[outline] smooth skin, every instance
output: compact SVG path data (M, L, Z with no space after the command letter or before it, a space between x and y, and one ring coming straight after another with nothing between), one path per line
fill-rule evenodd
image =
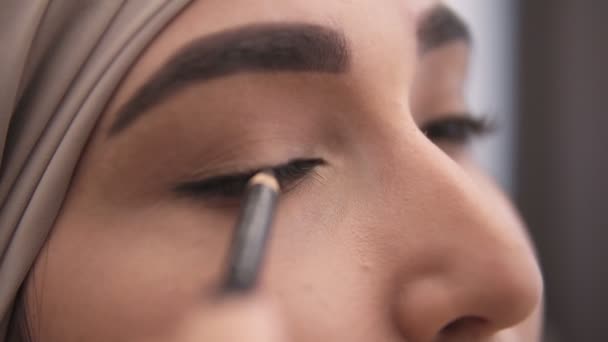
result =
M429 140L419 128L443 116L468 111L463 95L470 49L466 42L453 42L421 56L416 47L416 24L433 2L409 0L328 1L324 0L207 0L194 2L157 37L134 66L101 119L82 158L62 211L26 285L29 320L34 340L47 342L96 341L412 341L535 341L539 340L542 288L541 275L524 226L506 198L469 157L466 145L457 142ZM345 34L352 49L352 64L344 74L296 73L242 73L187 87L155 107L121 133L110 138L107 133L121 105L178 49L199 36L248 24L277 22L311 23L332 28ZM171 187L181 181L268 164L280 164L294 158L321 158L327 162L282 196L266 266L259 287L249 296L222 301L215 296L238 207L217 206L210 199L177 197Z

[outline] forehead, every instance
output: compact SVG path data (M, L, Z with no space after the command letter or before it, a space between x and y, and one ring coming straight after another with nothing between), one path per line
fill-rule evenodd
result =
M399 74L408 78L413 73L408 69L415 59L415 37L417 13L422 10L423 6L401 0L369 0L347 1L305 0L261 0L257 1L243 0L207 0L193 2L155 39L141 57L123 83L109 109L111 112L127 99L178 50L192 41L217 32L259 23L308 23L325 26L337 30L345 35L352 51L354 65L360 73L382 73L383 69L388 72L396 69L405 71Z

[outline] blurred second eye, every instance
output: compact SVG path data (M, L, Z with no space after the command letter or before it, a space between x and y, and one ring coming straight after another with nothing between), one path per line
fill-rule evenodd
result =
M459 115L451 115L430 121L421 127L422 132L432 141L436 143L440 143L445 142L465 145L471 142L473 138L491 133L495 130L494 125L486 118L476 118L469 114L463 114Z

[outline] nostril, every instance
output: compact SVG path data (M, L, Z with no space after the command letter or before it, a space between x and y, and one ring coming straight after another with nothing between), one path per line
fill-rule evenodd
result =
M462 338L466 337L469 338L480 338L484 336L489 329L489 322L483 318L472 316L466 316L453 321L448 324L441 330L440 335L447 338L453 338L457 337Z

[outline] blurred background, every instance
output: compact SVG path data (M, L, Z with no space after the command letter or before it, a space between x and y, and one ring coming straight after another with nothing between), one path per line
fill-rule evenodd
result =
M513 197L529 226L537 247L546 282L547 320L547 342L573 341L578 342L608 342L608 143L608 37L608 1L574 0L535 1L495 0L446 0L469 23L476 41L468 97L475 112L488 113L498 118L501 133L476 147L476 155Z

